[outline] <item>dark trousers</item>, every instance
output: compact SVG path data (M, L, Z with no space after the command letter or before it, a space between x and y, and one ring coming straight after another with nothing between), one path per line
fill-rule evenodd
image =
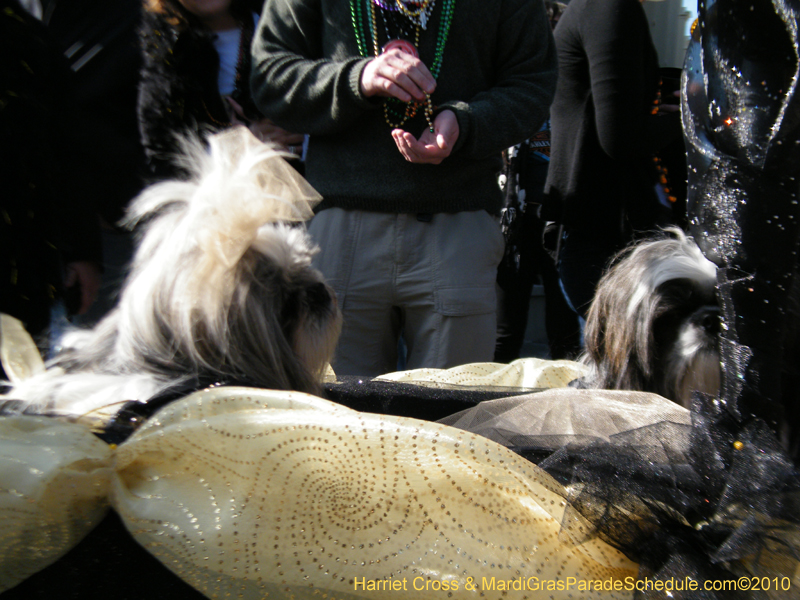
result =
M589 233L578 230L565 230L562 237L558 263L558 273L563 291L569 305L581 318L585 320L598 283L613 257L620 251L624 244L615 238L610 240L598 236L593 232Z
M495 361L505 363L520 358L527 324L533 284L540 282L544 289L545 311L545 327L551 359L571 359L576 357L580 350L580 329L576 315L570 309L560 289L558 274L554 261L543 245L544 222L532 213L523 213L524 224L517 255L519 262L515 269L501 267L498 273L498 337L495 352Z

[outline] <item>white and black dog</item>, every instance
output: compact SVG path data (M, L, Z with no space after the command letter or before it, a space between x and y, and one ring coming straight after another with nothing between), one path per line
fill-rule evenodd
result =
M143 401L177 387L198 387L222 381L276 389L288 389L317 393L340 332L341 316L333 293L310 263L315 249L301 223L309 218L318 195L276 151L258 141L243 127L209 137L206 147L198 140L187 140L179 163L191 174L188 180L163 181L148 188L131 204L126 223L141 230L139 244L117 307L93 329L68 335L64 349L45 373L15 385L5 398L20 400L21 409L73 416L101 411L113 403L134 400Z
M720 361L718 341L721 319L715 296L716 268L701 252L692 239L676 228L669 228L663 236L633 245L621 253L600 281L588 314L585 332L585 353L580 360L591 367L591 373L583 383L596 388L635 390L654 392L688 407L692 391L696 390L716 396L720 383Z

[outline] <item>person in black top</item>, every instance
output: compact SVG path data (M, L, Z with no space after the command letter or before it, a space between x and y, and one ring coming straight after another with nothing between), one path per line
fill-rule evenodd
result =
M144 59L139 89L138 109L141 138L145 148L149 170L158 179L174 176L177 168L172 159L178 152L178 136L191 132L203 134L239 124L248 126L257 137L299 150L303 143L303 135L290 133L273 125L255 106L249 89L250 46L258 16L252 12L252 2L248 0L223 0L213 3L205 3L194 0L146 0L141 37Z
M547 199L546 219L561 222L565 228L559 252L559 276L567 299L579 315L585 318L597 282L611 257L633 239L635 231L646 231L668 222L670 210L658 202L655 187L660 176L653 156L657 149L681 135L677 106L661 105L658 57L651 39L645 14L638 0L573 0L563 14L555 31L559 62L559 78L554 102L551 108L552 152L545 192ZM664 114L666 109L675 110L673 114Z
M45 350L51 305L58 297L69 296L73 312L85 312L94 300L100 280L99 263L101 254L99 228L84 193L87 187L74 166L70 138L66 125L76 118L69 99L75 81L59 49L41 22L29 14L17 0L1 0L0 20L0 118L0 178L3 188L0 198L0 311L19 319Z

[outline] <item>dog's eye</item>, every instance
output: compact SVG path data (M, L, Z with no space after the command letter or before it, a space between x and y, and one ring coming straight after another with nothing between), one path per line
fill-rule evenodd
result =
M329 308L332 302L332 297L326 285L320 282L316 282L303 289L297 289L292 292L283 298L282 302L281 317L284 322L295 322L303 313L316 314L325 313Z
M331 302L331 295L326 285L320 282L309 287L306 291L306 302L311 310L326 308Z
M701 327L710 334L715 335L719 333L722 325L721 312L717 306L703 306L695 312L692 318Z

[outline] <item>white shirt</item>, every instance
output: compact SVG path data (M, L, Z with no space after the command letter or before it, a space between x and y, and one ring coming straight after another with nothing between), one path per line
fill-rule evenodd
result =
M218 88L221 96L226 96L232 94L235 88L236 76L236 72L239 56L239 51L241 35L241 28L237 28L228 30L217 31L214 40L214 46L220 58L220 63L218 75ZM254 26L257 26L258 20L258 15L253 14Z

